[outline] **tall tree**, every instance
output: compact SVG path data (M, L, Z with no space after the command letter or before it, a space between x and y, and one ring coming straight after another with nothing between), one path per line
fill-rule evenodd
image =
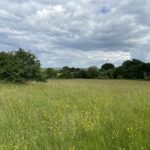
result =
M106 63L102 65L101 68L102 70L106 70L113 69L116 67L112 64L110 63Z

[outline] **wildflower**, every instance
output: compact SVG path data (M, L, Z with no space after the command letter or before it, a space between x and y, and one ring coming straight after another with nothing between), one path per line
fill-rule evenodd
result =
M18 148L16 144L14 147L14 150L17 150Z

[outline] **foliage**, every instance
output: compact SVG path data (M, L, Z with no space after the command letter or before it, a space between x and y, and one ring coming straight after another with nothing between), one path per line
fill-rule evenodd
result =
M19 49L19 50L11 52L0 52L0 80L12 82L26 82L32 80L40 80L40 63L39 61L33 54L22 49Z
M121 66L114 68L116 67L112 64L108 63L104 64L99 70L96 66L92 66L86 69L74 68L70 68L67 66L63 67L63 68L61 71L60 69L59 78L88 78L92 79L96 78L101 79L144 79L148 80L150 76L150 63L146 63L136 59L132 59L134 60L128 60L124 62L123 63Z
M101 70L99 73L98 78L101 79L113 79L114 77L114 69L109 69L105 70Z
M122 65L123 71L123 77L127 79L140 79L144 78L144 72L143 68L144 69L143 67L145 63L139 60L134 59L132 60L125 61Z
M142 79L149 80L150 76L150 63L146 63L136 59L130 60L125 61L121 66L116 67L112 64L110 63L106 63L101 66L101 68L97 68L96 66L92 66L88 68L77 68L65 66L61 69L60 70L56 70L52 68L41 69L39 60L31 53L26 51L22 49L19 49L19 50L11 52L0 52L0 80L4 81L15 82L25 82L34 80L39 81L46 81L46 79L55 78L71 79L74 78L101 79Z
M53 78L55 78L57 76L57 72L52 68L48 68L44 71L46 78L46 79Z
M105 63L107 64L103 64L101 68L103 70L107 70L114 69L116 67L114 65L110 63Z
M60 76L59 74L59 78L72 78L72 75L71 70L68 66L64 66L62 70L61 71Z
M88 68L87 73L87 78L97 78L98 74L98 68L96 66L92 66Z

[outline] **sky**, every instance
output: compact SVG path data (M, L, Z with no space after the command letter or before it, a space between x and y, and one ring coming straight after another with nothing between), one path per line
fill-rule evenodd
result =
M100 66L105 63L113 63L117 66L126 60L136 58L147 62L150 61L150 0L0 0L0 51L9 51L21 48L29 50L37 56L43 67L60 67L64 66L77 67Z

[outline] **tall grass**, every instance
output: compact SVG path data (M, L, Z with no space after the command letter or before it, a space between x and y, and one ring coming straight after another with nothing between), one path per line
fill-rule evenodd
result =
M31 83L27 85L4 84L0 84L0 149L9 150L89 150L150 150L150 82L138 81L92 80L51 80L47 83Z

